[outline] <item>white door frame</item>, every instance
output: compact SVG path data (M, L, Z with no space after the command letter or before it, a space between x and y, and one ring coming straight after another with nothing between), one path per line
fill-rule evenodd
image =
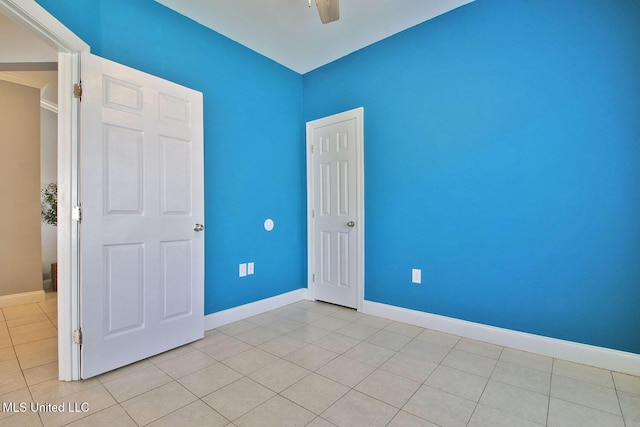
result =
M78 183L78 112L77 101L73 96L73 84L79 81L79 52L89 51L89 46L80 39L33 0L0 0L0 12L16 21L58 50L59 54L58 65L58 214L57 237L58 287L58 350L59 380L69 381L80 379L80 355L79 346L74 344L72 330L79 328L79 230L78 223L72 220L72 207L79 202Z
M315 292L314 273L316 269L315 262L315 237L314 222L312 213L314 209L313 191L314 185L313 157L312 144L313 143L311 130L316 127L325 126L334 123L352 119L356 119L356 183L357 191L356 204L357 208L356 221L358 225L355 229L357 245L356 269L357 311L363 311L364 295L364 240L365 234L364 209L364 107L360 107L344 112L307 122L306 127L307 195L307 249L308 275L307 282L309 299L315 300Z

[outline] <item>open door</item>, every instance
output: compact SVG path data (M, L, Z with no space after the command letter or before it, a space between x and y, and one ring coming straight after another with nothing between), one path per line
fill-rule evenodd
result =
M203 110L201 93L84 52L81 57L82 91L80 105L80 264L81 378L88 378L202 338L204 333L204 281Z

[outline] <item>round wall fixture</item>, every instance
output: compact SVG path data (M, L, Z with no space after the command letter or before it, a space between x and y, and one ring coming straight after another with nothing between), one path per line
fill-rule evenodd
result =
M274 221L271 219L269 218L264 221L264 227L266 231L272 231L274 227Z

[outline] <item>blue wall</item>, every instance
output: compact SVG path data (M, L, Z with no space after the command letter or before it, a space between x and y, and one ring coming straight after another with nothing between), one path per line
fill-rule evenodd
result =
M205 310L207 314L279 294L306 286L306 198L304 136L302 113L302 76L150 0L37 0L41 5L88 44L93 53L198 90L204 93L206 246L205 251ZM238 278L238 263L255 261L256 275ZM268 234L261 225L267 217L275 219L275 229Z
M304 75L304 121L360 106L365 108L365 197L366 235L365 299L369 300L572 341L640 353L640 3L636 0L479 0ZM411 284L411 268L423 268L421 285Z

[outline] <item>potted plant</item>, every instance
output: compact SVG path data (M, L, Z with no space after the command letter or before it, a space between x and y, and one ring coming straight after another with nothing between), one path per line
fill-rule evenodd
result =
M53 182L50 183L41 190L41 214L43 222L48 225L57 226L57 184ZM51 273L52 287L53 291L57 291L57 262L51 264Z

